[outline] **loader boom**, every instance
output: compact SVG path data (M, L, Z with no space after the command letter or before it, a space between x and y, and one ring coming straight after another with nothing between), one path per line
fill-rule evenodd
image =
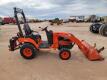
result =
M58 36L60 36L64 37L63 36L65 37L66 35L66 39L67 37L70 41L75 43L75 45L76 43L79 48L83 53L86 57L87 58L92 61L99 60L103 60L104 59L100 54L101 51L105 49L104 48L103 46L101 49L98 50L94 48L96 47L92 46L85 41L84 40L80 40L73 35L74 34L67 33L63 33L64 34L62 35L62 33L55 33L57 34L54 34L54 38L56 38L55 36L57 36L57 37L58 38ZM54 45L52 45L52 49L54 47L55 48L56 47L57 49L58 45L58 39L57 39L54 39ZM68 37L68 35L69 35L69 36ZM100 51L99 52L99 50L100 50Z

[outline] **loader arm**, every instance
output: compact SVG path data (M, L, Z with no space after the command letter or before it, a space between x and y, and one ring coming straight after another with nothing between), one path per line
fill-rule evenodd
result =
M68 33L54 33L54 43L52 47L56 48L55 47L57 48L58 46L58 39L56 39L60 36L65 37L70 40L70 41L75 43L75 45L76 43L79 48L83 53L86 57L87 58L92 61L101 60L105 59L100 55L100 52L105 48L101 48L100 51L98 50L93 46L92 46L85 41L84 40L80 40L73 35L74 34Z

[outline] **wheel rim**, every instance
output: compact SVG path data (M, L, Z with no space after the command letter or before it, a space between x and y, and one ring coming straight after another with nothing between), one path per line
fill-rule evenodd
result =
M28 48L26 48L23 50L23 54L27 57L30 57L32 54L32 50Z
M69 53L67 52L63 52L61 55L63 59L67 59L69 57Z

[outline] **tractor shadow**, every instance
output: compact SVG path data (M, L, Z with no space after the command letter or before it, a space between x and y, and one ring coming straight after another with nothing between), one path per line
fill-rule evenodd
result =
M45 60L46 59L52 59L61 60L59 57L59 51L54 51L56 50L52 51L54 50L40 50L38 53L36 58L40 59L38 58L43 59ZM88 61L85 57L80 51L78 54L78 51L73 51L75 50L71 51L71 58L69 60L73 61L71 60L76 61L83 62L87 60Z
M59 51L46 50L40 50L37 55L37 58L43 58L41 59L45 58L44 59L50 58L55 59L53 58L57 59L59 57L58 52Z

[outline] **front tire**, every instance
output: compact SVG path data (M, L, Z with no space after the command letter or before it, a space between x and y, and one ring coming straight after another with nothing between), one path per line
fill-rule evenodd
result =
M71 52L68 50L64 50L64 49L60 51L59 56L62 60L68 60L71 56Z
M24 44L23 44L20 50L20 53L23 58L28 59L33 59L36 55L37 50L36 49L32 44L26 43Z

